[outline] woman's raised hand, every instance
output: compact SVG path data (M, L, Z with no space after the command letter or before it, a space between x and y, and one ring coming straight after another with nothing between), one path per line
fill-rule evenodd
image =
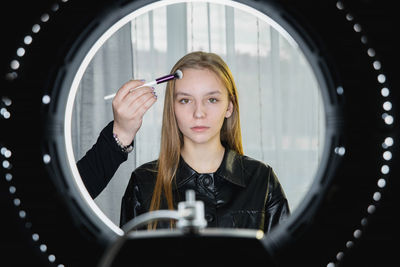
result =
M114 98L112 104L114 120L113 133L117 134L118 138L123 145L129 145L133 140L137 132L140 128L142 124L142 120L145 113L156 101L157 97L152 87L144 87L136 88L144 84L144 81L134 80L130 80L119 89Z

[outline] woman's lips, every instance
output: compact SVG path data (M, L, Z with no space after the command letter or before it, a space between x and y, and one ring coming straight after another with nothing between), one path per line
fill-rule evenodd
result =
M196 127L191 127L191 131L192 130L196 132L202 132L207 130L208 128L209 130L209 127L203 126L194 126Z

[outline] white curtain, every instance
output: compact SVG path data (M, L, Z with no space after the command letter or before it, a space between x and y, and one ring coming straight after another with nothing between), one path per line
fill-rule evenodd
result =
M318 85L311 69L299 48L293 45L276 29L263 20L243 11L217 4L203 3L187 3L161 7L136 18L113 35L103 46L90 63L81 82L74 109L73 136L74 152L77 159L81 158L96 140L101 130L112 118L111 101L104 101L103 96L116 92L121 85L131 78L151 80L168 73L177 60L188 52L200 50L217 53L226 61L234 76L238 89L244 150L246 155L265 162L274 169L288 198L290 207L293 211L307 192L312 182L320 160L324 135L324 121L323 104ZM165 84L156 86L158 101L145 115L142 126L135 139L135 148L127 160L119 169L108 186L95 200L101 209L115 224L119 225L120 202L131 173L136 167L147 162L158 158Z

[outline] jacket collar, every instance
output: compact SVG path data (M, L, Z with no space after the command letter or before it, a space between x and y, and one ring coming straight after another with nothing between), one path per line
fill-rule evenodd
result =
M244 170L242 162L242 156L233 150L226 148L224 154L223 160L220 166L214 174L234 184L238 185L242 187L246 187L244 176ZM195 179L199 174L194 170L186 163L181 156L176 176L176 187L178 188L185 184L191 179Z

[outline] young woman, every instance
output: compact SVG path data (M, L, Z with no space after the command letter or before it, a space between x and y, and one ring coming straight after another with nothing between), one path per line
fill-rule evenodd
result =
M133 172L122 200L120 225L123 225L136 216L149 211L161 209L176 209L177 203L184 200L186 190L191 189L196 192L196 199L204 202L207 227L219 227L260 229L267 233L274 226L280 223L289 213L288 203L278 179L270 166L244 155L242 145L237 90L231 73L225 62L216 53L194 52L186 55L177 62L170 73L180 69L183 73L183 79L170 81L167 85L164 106L160 152L158 159L140 166ZM157 98L152 89L144 87L133 90L144 83L138 81L130 81L120 88L113 101L114 122L109 124L117 140L117 145L127 151L141 125L143 115L155 102ZM173 223L161 221L153 223L152 228L164 228L173 227Z

